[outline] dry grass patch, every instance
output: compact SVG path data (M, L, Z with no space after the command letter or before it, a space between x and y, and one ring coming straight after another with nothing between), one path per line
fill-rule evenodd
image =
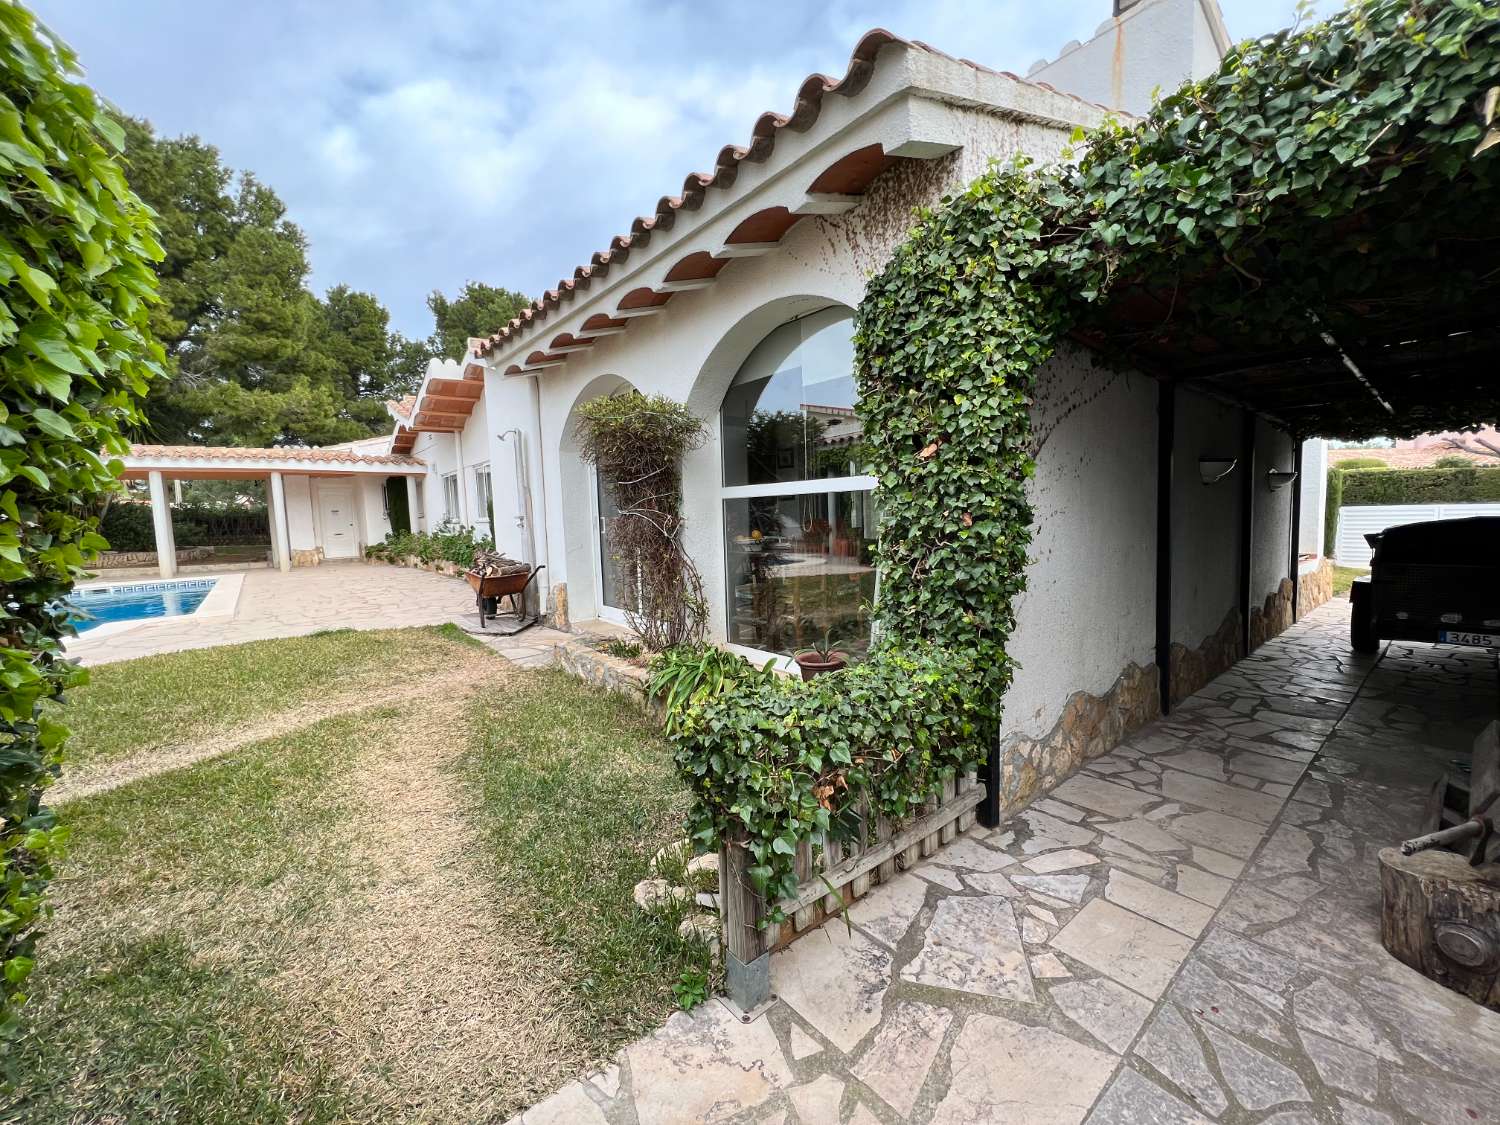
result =
M646 919L629 897L655 851L678 833L684 801L666 748L633 708L562 676L521 672L490 653L431 630L406 630L385 638L419 648L432 671L419 678L402 661L385 669L400 687L372 686L364 709L354 709L368 671L357 662L329 699L288 698L282 711L254 715L238 700L221 708L231 719L198 742L176 738L99 771L154 762L168 772L144 773L64 806L76 840L60 891L58 920L43 947L29 1034L18 1047L26 1081L16 1109L27 1122L171 1120L208 1121L501 1120L593 1066L671 1011L671 984L706 952L676 936L676 917ZM252 645L262 660L303 666L305 644L323 652L337 634ZM110 666L112 692L134 699L125 681L142 661ZM263 686L274 674L246 667L238 681ZM178 670L214 653L180 653Z

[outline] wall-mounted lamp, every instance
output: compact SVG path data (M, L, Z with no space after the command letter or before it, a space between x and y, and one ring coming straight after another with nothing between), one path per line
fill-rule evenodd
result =
M1237 464L1237 459L1229 458L1217 458L1204 456L1199 458L1200 477L1204 485L1211 485L1221 480L1230 474L1235 468Z
M1298 473L1294 471L1286 471L1271 469L1266 477L1270 491L1277 491L1294 482L1298 478Z

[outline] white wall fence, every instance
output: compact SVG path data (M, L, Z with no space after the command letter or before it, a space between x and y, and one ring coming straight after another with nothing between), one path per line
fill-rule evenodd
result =
M1500 516L1500 503L1461 503L1444 505L1390 505L1344 506L1340 508L1334 553L1335 560L1340 566L1369 567L1372 551L1365 539L1365 535L1403 524L1480 516Z

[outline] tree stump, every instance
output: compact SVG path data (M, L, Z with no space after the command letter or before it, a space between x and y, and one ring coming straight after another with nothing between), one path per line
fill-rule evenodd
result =
M1403 857L1398 848L1385 848L1378 854L1383 898L1381 929L1382 945L1397 959L1439 983L1493 1009L1500 1010L1500 863L1473 867L1457 853L1434 849Z

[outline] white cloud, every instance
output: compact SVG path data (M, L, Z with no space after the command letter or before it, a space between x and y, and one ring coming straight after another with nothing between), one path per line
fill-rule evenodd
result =
M98 89L128 112L150 117L168 135L195 131L277 190L310 238L315 285L343 282L378 294L403 330L421 334L431 325L422 300L433 287L451 291L470 277L535 293L555 283L665 194L677 194L688 172L707 169L723 144L743 144L758 113L789 110L800 80L812 70L841 75L858 35L876 25L989 65L1020 72L1070 39L1087 37L1109 11L1109 0L991 0L825 0L816 6L787 1L729 6L626 0L527 9L480 0L327 0L305 5L208 5L196 0L32 0L43 18L80 52ZM1295 0L1224 0L1232 33L1259 33L1291 20Z

